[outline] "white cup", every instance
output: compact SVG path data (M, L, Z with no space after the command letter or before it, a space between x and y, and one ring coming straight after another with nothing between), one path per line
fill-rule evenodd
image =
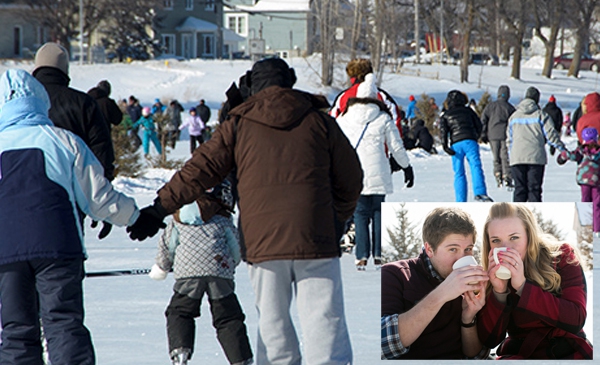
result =
M496 277L500 279L507 280L511 278L511 273L509 269L504 266L500 266L498 270L496 272ZM499 265L498 252L501 251L507 251L507 247L498 247L493 249L493 257L496 264L497 265Z
M470 255L469 256L465 256L461 258L454 263L452 267L454 271L455 270L466 266L477 266L478 264L474 257ZM479 282L477 281L473 281L475 282L470 282L467 284L475 285Z

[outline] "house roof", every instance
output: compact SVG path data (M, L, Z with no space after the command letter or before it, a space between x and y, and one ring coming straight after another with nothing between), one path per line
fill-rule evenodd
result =
M233 10L239 10L251 12L306 12L310 11L310 0L261 0L253 6L226 4L230 6Z
M204 32L215 32L218 30L218 26L216 24L193 17L189 16L178 26L174 30L181 31Z
M223 28L223 40L226 42L236 42L245 41L246 39L245 37L241 36L233 31L229 29L225 28Z

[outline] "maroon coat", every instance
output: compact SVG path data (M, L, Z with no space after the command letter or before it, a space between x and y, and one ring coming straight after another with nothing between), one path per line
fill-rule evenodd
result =
M335 121L317 109L329 106L326 99L292 89L271 85L229 112L230 118L217 128L211 139L196 150L191 158L158 193L161 204L169 213L194 200L206 189L214 186L225 178L235 165L237 170L240 216L247 261L254 263L271 260L311 259L338 257L340 252L335 223L336 219L343 222L351 217L362 189L362 170L356 153Z
M431 275L424 262L424 252L417 258L398 261L384 265L381 270L381 316L404 313L411 309L441 283ZM411 344L410 349L401 359L464 359L466 355L462 354L461 329L462 297L460 296L455 299L444 304L436 315L416 341Z
M556 358L571 359L591 359L593 353L591 345L587 342L583 328L586 318L586 282L580 265L571 263L575 258L572 248L565 243L561 248L563 252L555 266L556 270L561 277L562 294L558 296L543 290L536 284L527 279L520 298L511 287L506 304L500 303L493 294L488 295L486 304L478 314L478 336L485 346L492 348L500 344L497 353L500 358L511 359L552 359Z

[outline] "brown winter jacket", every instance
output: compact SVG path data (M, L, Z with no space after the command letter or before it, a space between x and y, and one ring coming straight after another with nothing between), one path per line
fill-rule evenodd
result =
M337 257L341 253L335 230L335 219L344 221L351 217L362 189L362 170L356 153L334 120L316 109L329 106L324 98L292 89L271 86L250 97L247 101L230 111L230 118L217 129L210 140L195 151L192 157L158 193L161 204L169 213L194 200L206 189L216 185L237 165L237 171L241 227L246 250L246 261L256 263L269 260L312 259Z

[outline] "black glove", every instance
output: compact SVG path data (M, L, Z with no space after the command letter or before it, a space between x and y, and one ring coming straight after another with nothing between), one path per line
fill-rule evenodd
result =
M480 138L480 143L484 143L485 144L489 143L489 141L487 137L488 136L482 135Z
M549 149L549 153L550 151L551 156L554 156L555 152L556 152L556 148L554 146L550 146Z
M414 183L414 176L413 169L411 165L410 165L407 167L402 169L404 173L405 180L403 181L406 183L406 187L409 188L413 187Z
M163 208L158 201L155 201L154 205L143 208L140 212L140 215L133 225L126 228L126 230L129 234L129 237L133 240L137 240L141 241L153 236L157 233L160 228L164 229L167 225L162 221L166 215Z
M446 146L443 146L444 151L449 155L455 155L455 151L451 148Z
M107 237L110 233L112 229L112 224L105 222L103 222L103 226L98 235L98 239L102 240L103 239Z
M97 227L98 223L98 221L94 220L92 220L91 223L90 227L94 229L95 228Z

